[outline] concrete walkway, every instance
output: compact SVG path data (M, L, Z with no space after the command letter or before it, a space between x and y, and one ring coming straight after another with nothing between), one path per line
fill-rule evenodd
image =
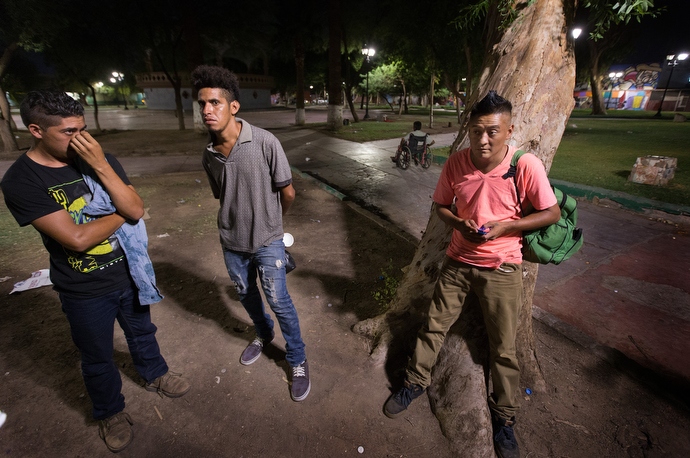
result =
M690 378L690 243L688 218L659 212L647 214L631 211L605 199L597 205L586 201L579 202L579 226L584 229L585 244L580 252L559 266L541 266L534 298L535 316L606 358L618 364L621 353L634 362L632 366L651 369L686 387ZM282 143L295 172L314 177L322 187L340 198L352 200L375 216L384 227L391 228L411 243L416 243L421 237L429 218L433 193L442 167L434 164L428 169L412 166L403 172L390 159L398 143L397 139L360 144L332 138L317 132L292 126L294 111L274 110L269 112L240 113L247 121L272 130ZM201 170L199 158L179 156L175 157L122 157L122 164L129 174L156 174ZM157 117L144 110L125 112L109 112L109 122L120 128L176 128L176 119L168 113ZM307 122L324 122L325 110L307 110ZM451 145L454 134L435 136L436 146ZM0 175L11 162L0 160ZM383 231L372 236L387 237L392 235ZM104 111L100 122L105 127Z

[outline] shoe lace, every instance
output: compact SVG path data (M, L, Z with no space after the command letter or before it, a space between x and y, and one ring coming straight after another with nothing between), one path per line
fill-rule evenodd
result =
M517 446L517 442L514 435L513 428L509 426L501 426L495 434L494 437L494 441L499 443L510 448L513 448Z
M257 346L261 348L263 347L263 339L257 337L256 336L250 345L255 346Z
M395 398L398 403L406 408L409 406L412 401L418 396L413 389L408 387L404 387L396 393Z
M292 368L293 372L293 377L305 377L306 375L305 369L304 366L300 365Z

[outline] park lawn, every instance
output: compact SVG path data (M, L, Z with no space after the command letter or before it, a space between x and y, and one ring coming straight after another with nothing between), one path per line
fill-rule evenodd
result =
M619 118L634 119L655 119L656 111L634 110L618 110L608 109L606 115L591 115L592 110L591 109L573 109L569 119L578 118L603 119ZM663 110L661 119L673 119L675 114L674 112L664 111Z
M571 117L555 156L549 177L565 181L612 190L625 192L632 195L685 206L690 204L690 123L674 123L666 119L630 120L603 119L598 117L592 118L575 118ZM663 155L678 158L678 165L674 177L667 186L653 186L634 183L626 181L637 158L645 155ZM449 147L433 148L433 155L448 157Z
M554 159L549 176L556 179L623 192L642 197L685 206L690 205L690 150L687 145L690 138L690 123L674 123L667 120L616 120L571 118L566 129ZM678 165L674 177L667 186L656 186L633 183L627 180L637 157L648 155L668 156L678 158Z

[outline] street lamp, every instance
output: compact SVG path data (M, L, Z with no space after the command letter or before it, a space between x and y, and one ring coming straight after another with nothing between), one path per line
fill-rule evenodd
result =
M126 76L122 73L116 72L112 72L112 76L114 76L109 79L113 83L119 83L121 93L124 105L125 110L128 110L127 102L126 101L122 87L123 86L124 76Z
M607 110L608 108L609 102L612 95L613 87L616 80L623 76L623 72L610 72L609 75L611 87L609 94L609 98L608 98L605 106Z
M678 65L679 61L685 61L688 57L688 53L681 53L677 55L667 55L667 65L671 67L671 71L670 71L661 101L659 108L657 112L654 116L656 118L660 118L663 104L669 84L670 84L674 68Z
M370 57L375 55L375 50L372 48L368 48L366 44L362 50L362 54L366 56L367 69L366 78L366 90L367 94L366 95L367 99L366 104L366 109L364 119L369 119L368 109L369 103L369 69Z

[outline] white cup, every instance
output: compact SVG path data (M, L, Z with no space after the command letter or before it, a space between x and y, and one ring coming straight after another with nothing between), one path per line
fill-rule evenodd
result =
M294 243L294 237L289 233L284 233L283 241L285 246L285 247L289 247L293 245Z

